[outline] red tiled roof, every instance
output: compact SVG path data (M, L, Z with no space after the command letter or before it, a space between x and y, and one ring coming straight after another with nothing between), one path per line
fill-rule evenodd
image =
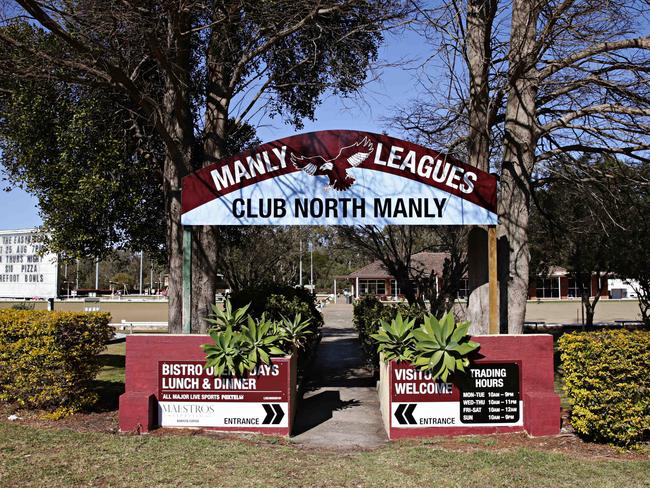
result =
M418 271L424 271L428 273L434 271L436 275L441 276L445 259L448 257L448 253L442 252L420 252L412 256L411 261L411 267ZM374 279L391 278L392 276L385 267L381 261L377 260L341 278L353 278Z

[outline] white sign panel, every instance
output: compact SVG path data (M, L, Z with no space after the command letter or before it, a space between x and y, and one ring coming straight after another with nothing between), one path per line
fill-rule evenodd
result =
M41 255L42 246L40 238L34 229L22 230L0 231L0 297L13 298L48 298L57 296L57 275L58 263L56 254L48 253Z
M509 426L523 426L523 402L513 399L496 400L486 399L487 409L480 406L470 407L466 406L467 400L461 407L461 402L432 402L410 403L392 403L391 408L393 427L410 428L461 427L465 426L478 427ZM488 411L487 422L474 421L474 414L483 410Z
M275 428L288 427L288 403L230 402L193 402L183 401L177 402L159 401L159 422L162 427L215 427L235 429L240 428Z

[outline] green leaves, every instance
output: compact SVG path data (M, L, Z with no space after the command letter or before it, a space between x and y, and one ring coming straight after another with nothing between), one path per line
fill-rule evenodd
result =
M243 324L250 318L247 314L250 304L233 311L232 306L229 300L226 300L224 304L224 309L222 310L219 304L212 304L212 314L204 320L213 325L210 330L223 330L230 328L235 331L240 330Z
M279 335L284 345L294 353L304 347L308 339L314 332L310 329L311 323L310 319L302 320L301 314L299 313L291 320L283 316L278 328Z
M247 369L248 365L248 358L241 354L241 335L232 331L233 330L229 328L224 331L211 331L210 335L214 341L214 344L203 344L203 349L206 354L206 367L213 367L215 376L220 376L225 373L242 375Z
M261 363L269 364L272 356L285 356L289 350L294 354L302 348L307 339L314 332L309 329L310 320L302 320L301 315L297 314L292 321L284 317L280 322L269 320L266 314L262 314L260 319L256 320L248 313L249 305L233 310L231 303L227 300L222 311L219 305L214 305L212 318L206 319L214 326L208 331L215 344L203 344L203 349L206 354L206 367L213 367L216 377L225 374L242 375L251 370Z
M394 320L392 320L390 324L381 319L381 325L378 333L369 335L379 343L378 348L378 352L383 355L387 360L408 361L413 358L413 346L414 342L413 329L416 320L404 320L399 312Z
M382 320L379 333L370 335L378 344L378 351L384 354L386 360L410 361L420 369L434 372L434 378L440 378L446 382L450 373L457 371L463 372L470 362L467 356L479 348L480 344L468 340L468 332L471 324L468 322L456 323L452 313L448 312L439 320L432 315L426 315L421 326L415 330L414 326L415 320L404 321L400 313L390 324Z
M446 381L450 373L457 371L463 372L465 367L469 366L469 361L466 356L473 352L479 347L479 343L468 341L467 334L470 326L470 322L456 323L452 313L448 312L439 321L432 315L425 316L422 326L413 333L416 339L415 348L416 360L414 364L424 370L435 371L434 377Z
M241 334L241 349L248 352L248 361L253 367L259 363L269 364L271 355L285 355L284 351L278 347L279 337L275 332L275 324L269 321L263 316L258 323L252 317L247 316L247 325L242 328Z

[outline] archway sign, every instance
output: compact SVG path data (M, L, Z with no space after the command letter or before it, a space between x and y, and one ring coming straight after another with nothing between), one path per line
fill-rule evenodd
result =
M182 184L182 223L184 227L183 326L184 332L190 333L191 254L191 226L208 225L484 225L490 226L490 263L491 317L494 310L494 329L496 329L496 247L494 227L497 223L497 184L496 177L444 154L425 147L389 136L360 131L330 130L296 135L260 145L253 149L215 163L184 178Z
M484 225L488 226L490 333L497 333L496 322L496 177L440 153L390 136L354 131L335 130L298 135L274 141L201 169L183 180L182 194L183 254L183 333L191 333L191 265L192 227L200 225ZM480 337L481 357L473 360L464 379L451 383L438 383L403 363L381 363L378 391L384 425L389 438L527 431L533 435L553 435L559 432L560 398L553 392L553 341L549 335L508 336ZM157 426L195 427L285 435L291 434L298 397L296 393L297 356L274 358L273 367L265 366L245 378L216 378L204 368L205 356L199 346L207 340L206 335L158 336L131 335L127 338L126 391L120 398L120 431L147 431Z
M496 177L439 152L389 136L357 131L331 130L297 135L274 141L208 166L185 178L182 185L182 224L187 226L202 225L374 225L400 224L405 225L493 225L497 224L496 203Z

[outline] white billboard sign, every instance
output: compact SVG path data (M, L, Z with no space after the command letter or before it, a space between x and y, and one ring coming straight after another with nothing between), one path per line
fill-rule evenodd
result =
M56 255L49 253L41 254L42 248L41 236L33 229L28 230L6 230L0 231L0 297L7 298L42 298L55 297L57 293L57 275L58 263Z

